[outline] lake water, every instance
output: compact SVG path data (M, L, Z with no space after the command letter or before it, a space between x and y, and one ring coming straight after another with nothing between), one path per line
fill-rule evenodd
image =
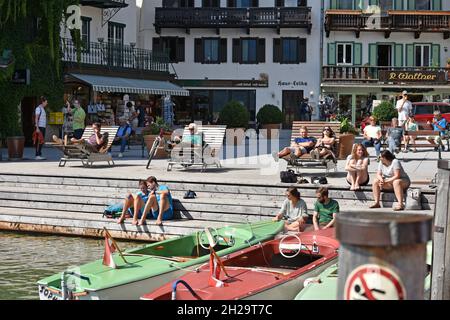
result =
M68 237L49 235L22 234L0 231L0 300L9 299L39 299L36 283L38 280L64 270L69 267L75 266L99 259L103 258L104 240L91 239L76 237ZM143 245L143 243L123 242L118 242L121 250Z

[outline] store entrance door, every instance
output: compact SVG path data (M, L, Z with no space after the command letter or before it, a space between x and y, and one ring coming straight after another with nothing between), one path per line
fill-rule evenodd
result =
M21 103L21 110L22 126L23 132L25 139L25 146L29 147L33 147L32 137L34 129L33 124L33 116L35 108L38 106L38 101L37 97L24 97Z
M298 120L297 117L298 109L302 100L303 100L304 94L303 90L282 90L282 109L284 116L283 129L292 129L292 123L294 120Z

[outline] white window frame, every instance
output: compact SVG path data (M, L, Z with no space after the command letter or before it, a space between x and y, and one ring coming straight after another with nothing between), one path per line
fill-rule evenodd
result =
M336 46L336 64L339 66L348 66L353 65L354 57L353 58L354 50L353 43L345 43L341 42L343 43L337 43ZM339 46L343 46L343 62L339 62ZM351 50L350 61L348 61L348 57L346 55L347 50L346 49L347 45L351 47Z

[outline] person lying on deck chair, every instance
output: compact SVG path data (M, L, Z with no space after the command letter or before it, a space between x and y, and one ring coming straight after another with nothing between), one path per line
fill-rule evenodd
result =
M125 197L122 213L120 217L117 221L118 224L122 224L127 216L128 215L133 217L133 224L136 224L138 219L141 218L146 204L150 195L150 191L148 189L148 185L146 180L139 180L139 188L140 190L134 197L132 193L130 193Z
M273 156L276 162L279 158L283 158L287 156L291 156L300 157L305 154L309 154L316 144L316 138L308 136L308 130L306 126L302 126L300 129L300 133L301 137L297 138L292 142L290 147L285 148L279 152L273 152Z
M307 211L307 207L305 202L300 196L298 189L294 187L291 187L286 190L286 195L287 199L284 201L280 211L273 219L273 221L279 221L282 219L286 220L284 227L285 231L296 231L294 232L304 231L306 220L308 217Z
M176 142L168 145L169 149L172 149L172 153L175 157L173 158L183 157L183 151L189 150L193 152L191 154L191 160L195 160L192 157L197 157L202 160L206 156L213 156L210 148L204 139L203 133L198 132L197 124L191 122L188 127L189 134L184 134L183 137L177 137L173 140Z
M102 134L101 131L101 124L97 122L92 124L94 134L87 139L77 139L73 138L69 141L74 144L81 144L85 146L88 151L93 152L98 152L102 151L102 148L106 147L108 143L108 133L106 132ZM65 137L64 141L54 135L53 139L55 143L63 145L67 145L67 136Z
M335 154L336 140L336 136L333 130L329 126L325 126L322 133L322 137L317 142L314 149L310 153L311 157L315 159L325 159L330 157L335 160Z

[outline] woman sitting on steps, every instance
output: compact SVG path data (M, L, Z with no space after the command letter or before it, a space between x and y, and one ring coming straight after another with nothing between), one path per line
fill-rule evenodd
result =
M370 208L381 208L380 201L381 191L388 190L393 190L399 204L393 209L396 211L404 210L404 206L403 202L404 198L404 193L409 187L411 183L409 177L404 170L399 160L389 151L385 149L381 154L380 162L378 167L376 179L374 181L372 185L373 195L375 202Z

